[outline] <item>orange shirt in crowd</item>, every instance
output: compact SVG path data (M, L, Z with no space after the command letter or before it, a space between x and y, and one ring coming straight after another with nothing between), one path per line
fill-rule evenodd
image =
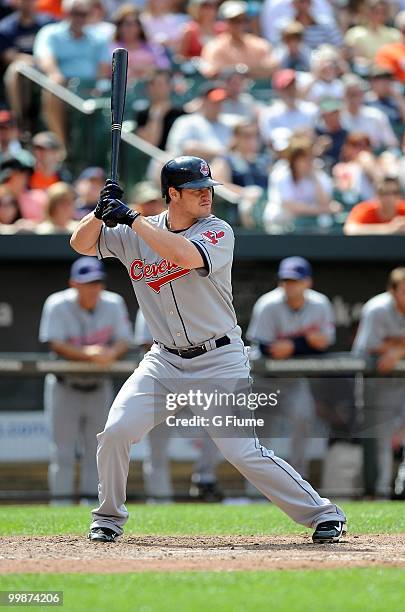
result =
M54 18L58 20L62 19L64 15L61 7L62 3L62 0L36 0L36 11L40 13L46 13L53 16Z
M387 223L391 221L380 218L379 212L380 204L376 201L366 201L358 204L354 207L347 218L346 223L370 224ZM405 216L405 200L398 200L396 204L396 212L393 216Z
M385 45L379 49L376 55L375 61L377 65L390 70L394 74L395 78L405 84L405 43L400 42Z
M46 189L55 183L61 180L57 174L49 175L44 175L41 171L35 170L34 171L30 178L29 183L29 189Z

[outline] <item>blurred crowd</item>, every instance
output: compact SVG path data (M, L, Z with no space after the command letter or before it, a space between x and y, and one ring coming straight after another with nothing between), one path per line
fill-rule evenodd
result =
M35 66L55 84L74 90L87 98L109 94L112 49L124 46L129 52L128 95L134 102L130 108L135 134L172 156L187 154L203 156L211 163L213 175L233 193L236 202L229 220L235 225L263 229L269 233L300 232L338 232L352 235L404 233L404 166L405 0L248 0L136 0L128 3L115 0L6 0L0 1L0 59L3 76L3 100L0 110L0 233L33 232L44 233L71 232L77 220L94 205L104 181L104 169L90 166L74 177L69 172L69 118L65 104L52 92L43 90L39 109L35 109L30 81L20 75L21 64ZM141 191L153 193L152 206L158 198L156 164L151 166ZM131 205L143 204L135 193L125 194Z

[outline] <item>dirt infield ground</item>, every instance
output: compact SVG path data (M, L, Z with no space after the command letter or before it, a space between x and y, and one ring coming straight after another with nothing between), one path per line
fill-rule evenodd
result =
M227 570L318 569L327 568L383 566L388 567L405 567L405 534L377 535L348 535L337 545L314 545L307 534L289 536L124 536L113 544L91 543L82 536L8 536L0 538L0 573L36 573L43 572L72 573L103 573L152 571Z

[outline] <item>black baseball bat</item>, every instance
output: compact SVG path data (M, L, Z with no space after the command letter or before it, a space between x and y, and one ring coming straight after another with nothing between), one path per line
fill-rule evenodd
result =
M118 48L113 51L112 60L111 106L111 171L110 175L112 180L117 182L118 178L119 148L120 149L121 134L125 103L127 79L128 53L126 49L122 48ZM107 227L115 227L117 224L113 221L106 221Z

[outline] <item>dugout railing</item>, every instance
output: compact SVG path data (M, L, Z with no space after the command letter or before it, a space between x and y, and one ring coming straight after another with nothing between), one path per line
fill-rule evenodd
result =
M363 451L363 487L362 494L372 494L376 477L376 457L375 440L372 434L361 435L365 427L364 418L364 397L361 391L365 378L405 378L405 361L400 362L389 376L382 377L377 371L375 360L357 357L349 353L330 353L320 357L288 359L284 361L265 359L252 360L252 372L260 390L261 383L272 381L276 387L278 382L296 378L306 378L312 383L321 383L323 402L330 408L336 401L336 389L344 388L343 396L347 403L348 392L352 397L353 406L348 409L349 415L343 429L331 427L327 435L336 441L340 438L360 445ZM40 378L48 374L62 375L73 374L88 375L92 377L108 375L114 379L122 381L133 372L139 362L139 354L130 352L130 357L105 368L90 363L74 362L56 359L46 353L9 353L0 353L0 380L13 380L16 386L21 378ZM47 493L43 491L39 493L19 491L12 494L12 499L47 499ZM0 487L0 498L7 499L8 493ZM128 496L133 499L142 499L137 494Z

